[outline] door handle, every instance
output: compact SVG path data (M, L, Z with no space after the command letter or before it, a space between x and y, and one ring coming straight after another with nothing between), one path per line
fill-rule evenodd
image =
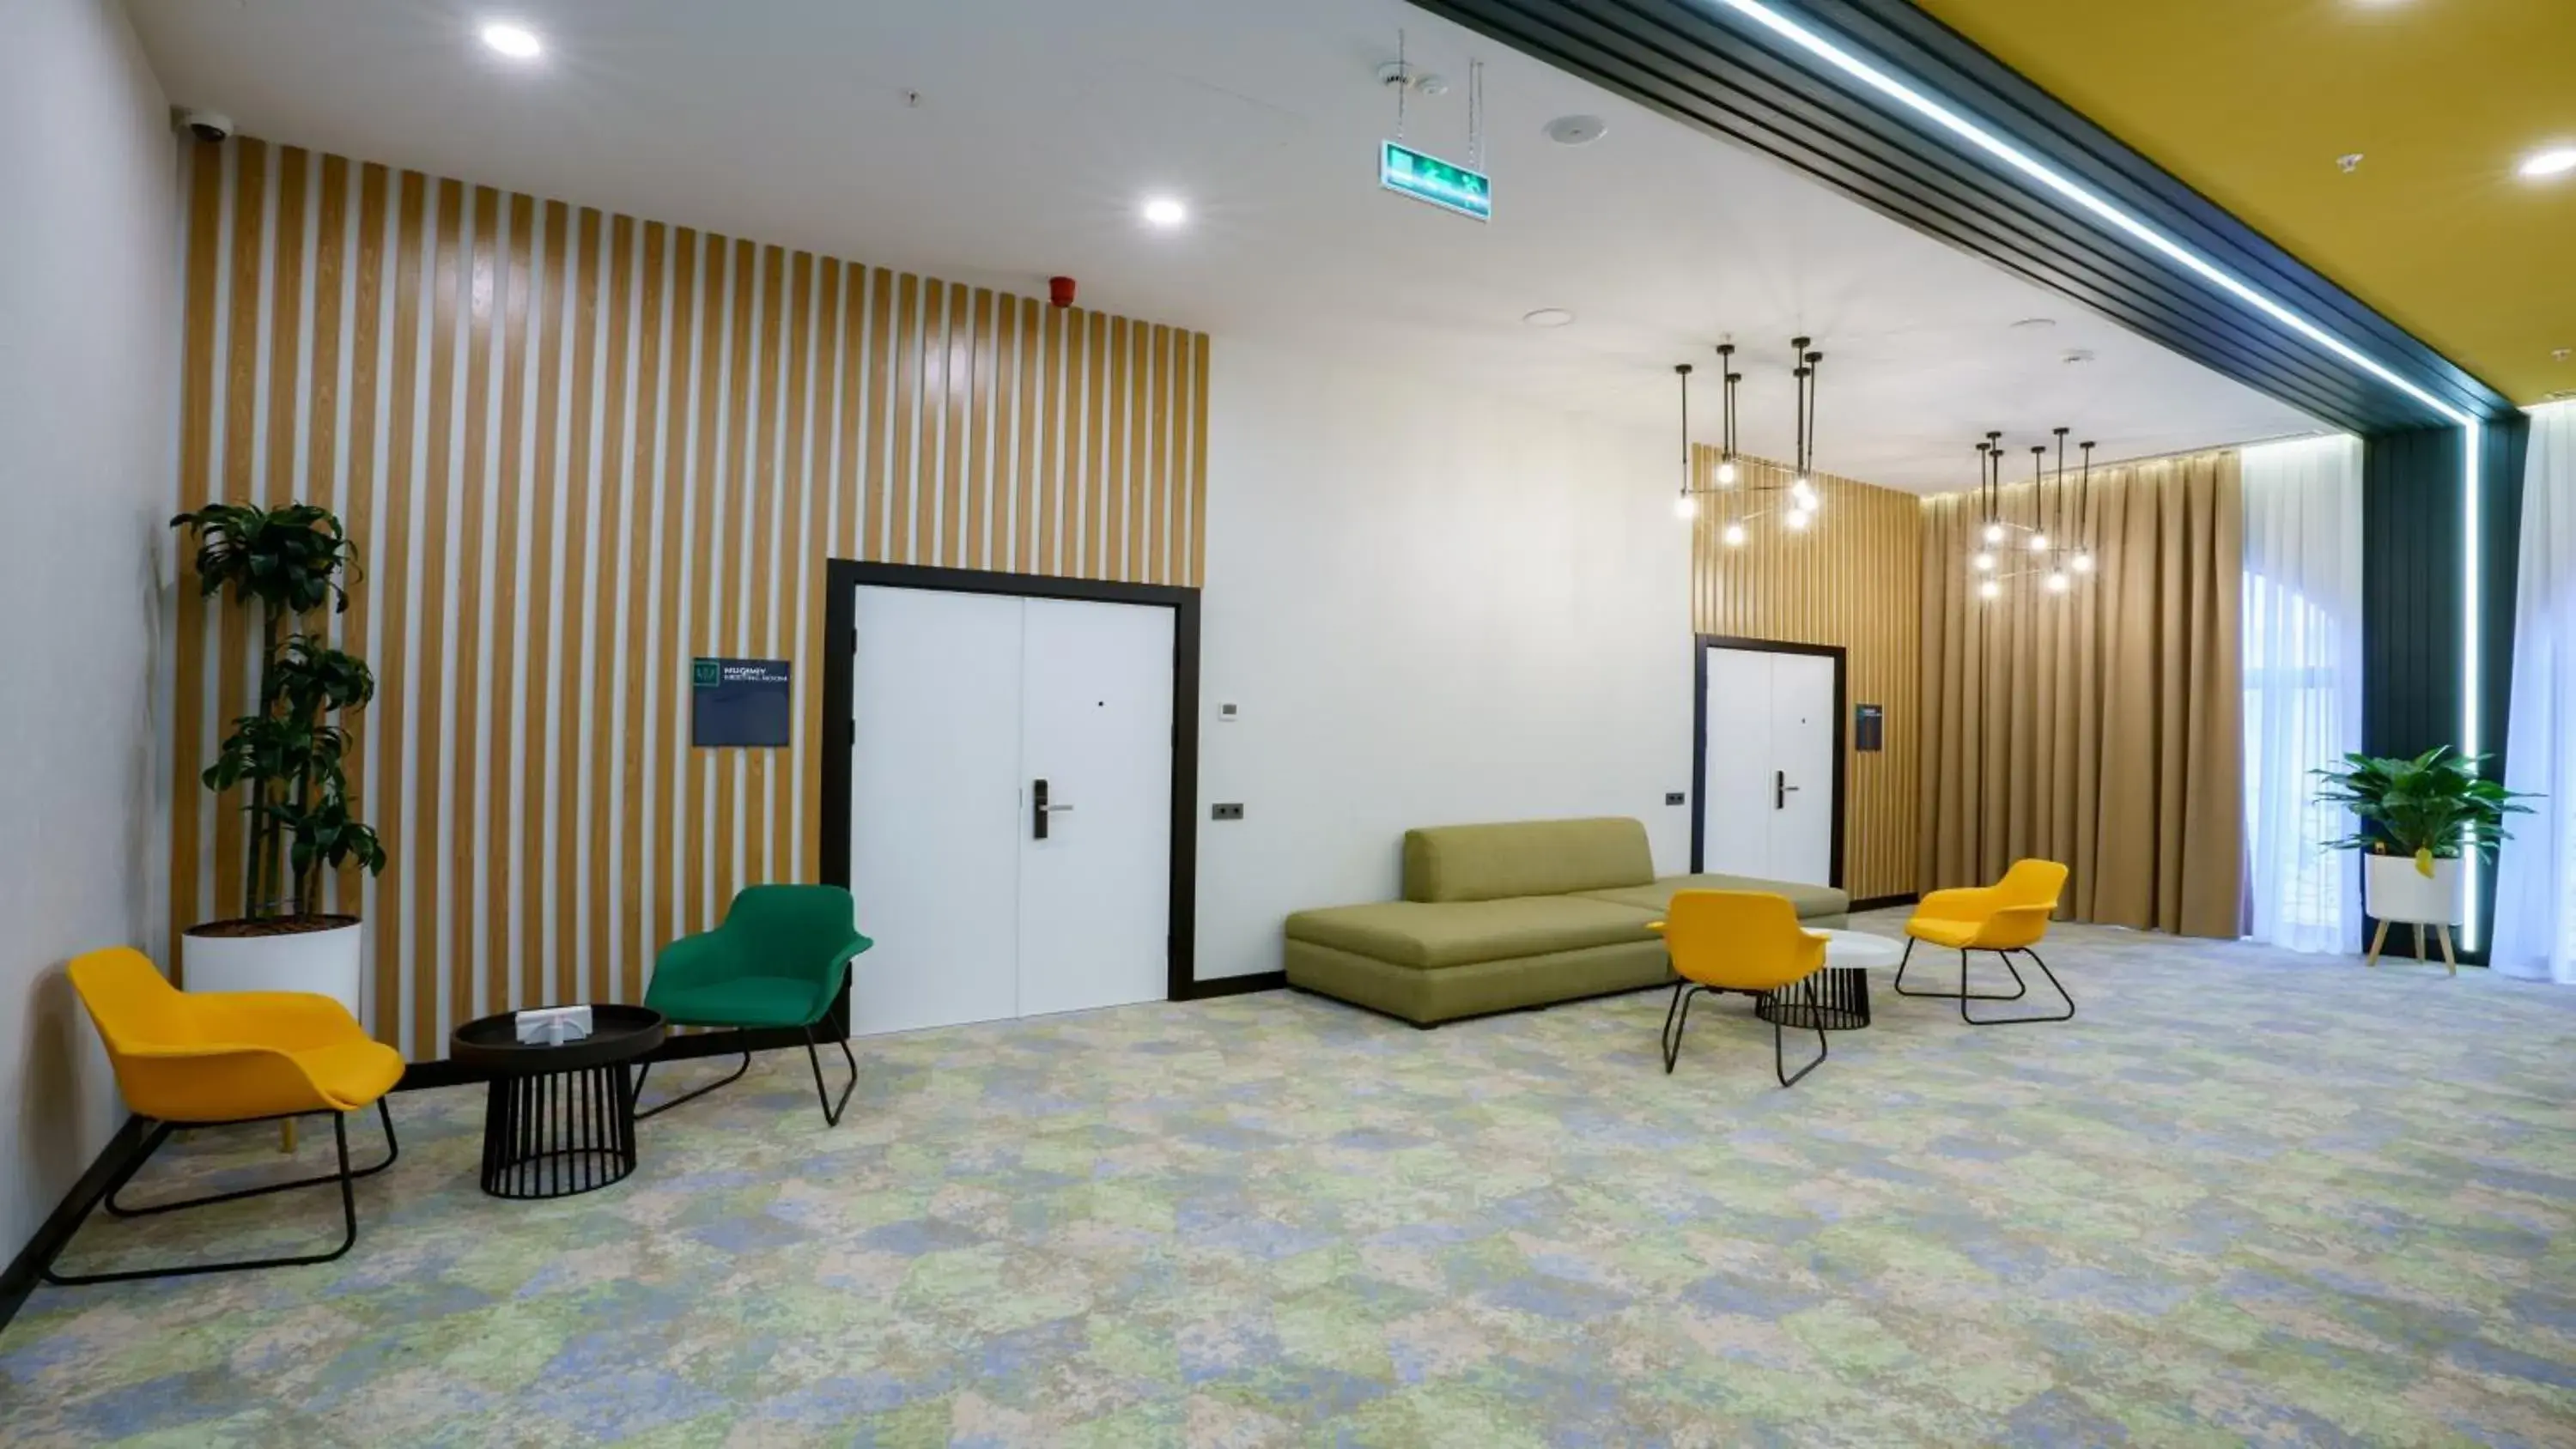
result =
M1775 811L1785 809L1785 795L1793 788L1786 785L1784 771L1775 770Z
M1032 822L1032 839L1045 841L1049 835L1049 817L1056 808L1049 804L1049 782L1043 778L1033 780L1031 795L1033 809Z

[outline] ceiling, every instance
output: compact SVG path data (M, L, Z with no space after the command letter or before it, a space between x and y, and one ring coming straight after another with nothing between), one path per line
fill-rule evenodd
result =
M1983 430L2034 442L2062 421L2118 458L2317 430L2313 420L2003 271L1923 237L1792 172L1392 0L945 0L854 6L834 0L512 0L506 14L544 36L548 54L532 67L503 61L472 38L489 12L460 0L130 0L137 27L173 102L228 111L247 134L1032 294L1059 271L1080 278L1084 304L1180 323L1233 339L1349 355L1647 427L1671 424L1675 362L1714 363L1708 345L1731 333L1744 347L1744 445L1777 457L1790 443L1789 335L1813 335L1822 365L1818 466L1895 487L1964 487ZM1484 227L1378 190L1374 144L1393 129L1393 97L1373 79L1404 27L1413 61L1451 79L1448 95L1414 103L1409 139L1463 160L1469 56L1483 60L1496 220ZM1548 119L1579 111L1609 120L1604 139L1571 149L1541 135ZM1186 198L1193 220L1171 233L1144 228L1137 207L1153 191ZM1573 310L1575 325L1539 331L1518 319L1542 306ZM1694 399L1695 432L1715 436L1714 385Z
M2576 145L2576 0L2191 0L2082 4L2058 0L1918 0L1914 2L2523 405L2576 386L2576 292L2569 259L2576 248L2576 172L2539 185L2515 176L2518 160L2548 145ZM2363 158L2349 175L2336 163L2354 152Z

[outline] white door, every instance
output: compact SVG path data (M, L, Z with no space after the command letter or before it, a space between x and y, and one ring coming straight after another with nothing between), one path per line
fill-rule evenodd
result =
M851 882L860 930L876 942L852 973L852 1031L863 1034L1007 1017L1017 1014L1017 896L1022 608L1017 598L864 586L857 591L853 699Z
M1833 864L1835 665L1831 657L1711 646L1706 652L1704 765L1700 787L1702 868L1708 872L1808 884L1830 884Z
M1770 878L1769 823L1773 811L1770 696L1772 655L1759 651L1713 648L1706 651L1705 762L1699 797L1702 822L1702 869L1711 873Z
M1173 614L1166 608L862 586L855 601L851 875L860 928L877 942L853 974L852 1030L864 1034L1164 999L1167 993ZM1035 806L1037 781L1048 783L1043 840Z
M1774 774L1767 877L1790 882L1823 885L1831 883L1834 793L1835 664L1831 657L1777 652L1771 657L1770 744Z
M1171 798L1173 612L1165 608L1076 601L1030 600L1023 633L1022 774L1033 803L1036 781L1046 781L1050 808L1045 838L1038 838L1033 807L1021 830L1018 951L1022 1016L1165 998L1168 989Z

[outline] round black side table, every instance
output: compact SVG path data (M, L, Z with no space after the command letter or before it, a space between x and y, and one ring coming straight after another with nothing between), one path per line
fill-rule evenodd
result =
M486 1194L509 1199L553 1199L591 1191L623 1180L638 1165L634 1087L629 1065L658 1047L667 1036L664 1016L640 1005L593 1004L589 1037L556 1045L517 1042L513 1013L486 1017L456 1028L451 1037L451 1059L490 1072L480 1183Z

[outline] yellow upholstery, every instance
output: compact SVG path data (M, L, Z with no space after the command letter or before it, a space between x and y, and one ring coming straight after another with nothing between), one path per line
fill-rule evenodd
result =
M1906 925L1909 936L1940 946L1965 950L2007 951L2028 948L2043 938L2069 872L2065 865L2051 861L2027 859L2016 862L1999 883L1990 887L1939 890L1925 896Z
M184 993L172 987L148 958L128 947L86 953L71 962L67 972L105 1043L124 1098L137 1114L170 1122L211 1123L307 1112L355 1110L373 1103L397 1083L405 1065L397 1051L369 1039L346 1009L328 996L294 992Z
M1687 980L1713 989L1767 993L1802 979L1825 966L1826 938L1802 929L1794 907L1783 895L1747 892L1686 890L1675 893L1667 919L1649 925L1665 936L1674 969Z

